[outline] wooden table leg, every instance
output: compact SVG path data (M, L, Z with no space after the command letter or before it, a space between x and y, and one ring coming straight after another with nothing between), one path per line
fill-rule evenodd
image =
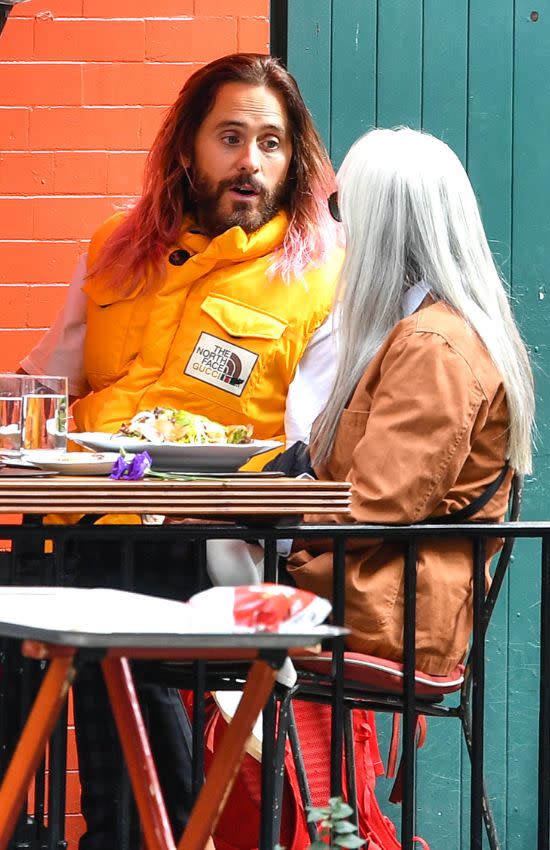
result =
M230 792L243 758L246 744L258 715L264 707L273 688L277 671L260 659L252 665L238 708L222 739L221 746L215 754L203 786L191 813L187 826L176 850L204 850L208 838L213 831L226 799Z
M13 832L32 777L36 771L42 758L48 740L52 733L67 696L68 691L75 674L73 662L74 654L52 659L30 713L0 788L0 850L5 850Z
M175 850L171 829L138 699L127 658L105 657L101 663L111 704L139 813L147 850Z

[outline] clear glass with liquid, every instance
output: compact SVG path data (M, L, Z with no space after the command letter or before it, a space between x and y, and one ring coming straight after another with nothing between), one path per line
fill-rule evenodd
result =
M67 379L63 377L42 376L33 378L31 386L28 386L22 400L21 450L26 454L30 454L34 451L55 450L65 450L67 438L67 422L68 408Z
M18 453L21 446L21 415L22 401L21 397L7 395L0 390L0 453Z
M21 397L13 396L0 395L0 451L18 451L21 447Z
M21 421L23 392L28 388L28 376L9 373L0 373L0 455L10 456L19 455L21 446Z

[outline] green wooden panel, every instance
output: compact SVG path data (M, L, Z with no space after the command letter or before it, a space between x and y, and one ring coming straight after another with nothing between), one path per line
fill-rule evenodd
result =
M468 0L455 0L451 3L443 3L439 0L424 0L422 88L422 127L448 143L465 164L467 134L468 35Z
M511 222L513 45L514 0L471 0L468 47L468 112L466 161L469 174L477 194L486 231L497 262L506 274L510 274ZM508 795L507 791L509 710L506 686L509 670L508 642L509 638L508 583L503 587L488 635L487 648L486 737L485 741L486 777L495 818L501 837L507 834ZM469 799L463 793L462 847L466 845L469 826Z
M465 163L467 135L468 26L468 0L456 0L452 3L442 3L438 0L424 0L423 13L421 127L447 142ZM418 832L433 847L459 847L462 824L462 792L461 781L463 757L459 722L447 720L429 719L427 744L419 759L417 803L418 819ZM457 703L455 697L448 702Z
M374 123L379 126L419 125L448 142L465 163L479 200L483 220L495 258L510 283L516 314L534 361L537 389L539 434L535 470L527 484L523 517L547 519L550 502L550 349L547 341L550 255L550 117L548 94L550 74L550 6L546 2L536 22L530 19L533 6L525 0L341 0L332 0L332 36L327 36L322 27L330 20L329 3L312 4L306 0L289 0L294 21L302 18L301 30L288 30L294 53L289 67L296 73L337 165L353 139ZM536 803L540 545L520 541L491 625L487 643L486 746L486 776L502 843L507 850L536 847ZM431 720L427 745L418 760L418 831L435 847L468 847L469 804L466 762L457 727L450 721ZM382 808L398 823L398 809L383 802L389 782L380 782ZM303 29L323 15L323 22L314 40ZM388 737L386 719L381 722L382 738Z
M537 752L539 668L538 654L539 630L539 597L540 545L520 541L516 557L517 569L512 577L510 588L510 634L508 648L510 669L512 678L507 700L509 723L508 739L507 814L507 849L512 850L522 850L527 847L536 847L537 799Z
M377 0L333 0L332 69L332 107L331 152L335 166L339 167L345 154L354 141L375 125L376 115Z
M531 5L524 0L517 0L514 111L513 238L513 269L514 295L517 300L517 311L536 366L538 417L541 451L550 451L550 393L548 333L547 329L550 312L550 291L547 283L550 264L550 217L549 213L550 161L550 112L548 96L548 81L550 77L550 19L542 13L536 23L530 20Z
M459 847L459 841L461 817L461 786L460 782L462 757L461 748L461 733L459 720L452 718L428 718L426 746L418 753L417 766L417 821L416 832L427 841L431 848L446 847ZM449 697L446 702L455 705L458 699Z
M467 168L477 194L486 231L496 260L505 275L509 280L511 251L512 121L513 55L514 45L514 0L471 0L470 17Z
M377 112L376 122L379 127L391 127L399 125L405 125L417 128L421 125L422 99L422 49L423 7L422 0L378 0Z
M548 189L550 182L550 112L548 108L548 81L550 77L550 23L543 9L536 23L529 18L534 7L523 0L516 0L514 87L512 274L516 310L535 365L539 437L535 471L528 490L525 516L548 519L550 450L550 354L548 346L548 323L547 278L550 265L550 203ZM509 785L514 793L509 802L510 850L535 845L536 755L536 710L538 694L539 564L539 546L524 544L520 550L510 582L510 661L513 677L508 699L511 722L509 748Z
M302 94L312 114L326 145L330 148L331 106L331 54L332 0L300 0L296 2L290 1L288 7L288 29L293 37L289 37L288 52L288 68L298 80Z

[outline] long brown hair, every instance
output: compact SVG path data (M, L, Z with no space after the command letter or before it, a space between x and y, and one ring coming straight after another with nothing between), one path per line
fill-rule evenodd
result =
M272 271L281 273L286 279L299 274L309 262L321 262L337 243L339 233L327 212L326 199L334 187L334 172L327 153L292 75L274 57L257 54L234 54L217 59L202 68L189 78L167 115L147 158L142 196L107 240L90 271L91 276L106 271L114 288L129 291L141 277L146 276L146 286L162 276L166 250L178 241L184 214L192 209L188 177L183 161L193 162L194 143L196 132L214 104L219 88L227 82L241 82L273 89L284 98L293 148L287 179L285 206L290 222L280 254L274 260Z

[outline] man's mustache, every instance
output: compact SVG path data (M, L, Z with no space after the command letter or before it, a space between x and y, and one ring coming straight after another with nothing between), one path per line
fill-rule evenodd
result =
M246 186L248 188L261 195L266 194L267 190L261 181L253 175L245 172L238 172L240 173L233 178L220 181L218 185L218 197L227 189Z

